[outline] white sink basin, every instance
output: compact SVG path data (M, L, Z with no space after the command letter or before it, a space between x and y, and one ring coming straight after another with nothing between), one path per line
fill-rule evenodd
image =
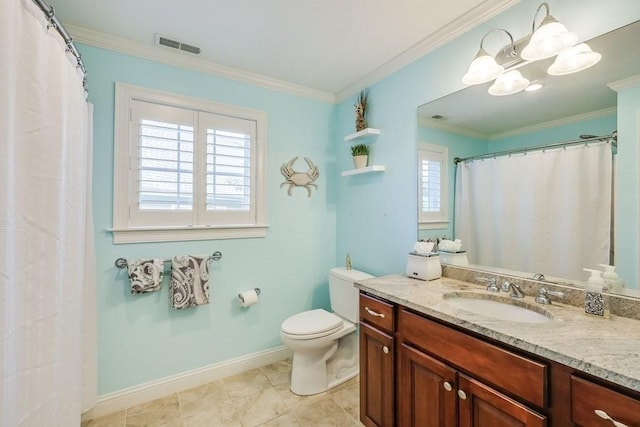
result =
M462 310L494 319L513 322L536 323L546 323L553 321L553 316L541 308L536 307L523 301L512 299L490 294L453 293L443 295L446 302L450 305Z

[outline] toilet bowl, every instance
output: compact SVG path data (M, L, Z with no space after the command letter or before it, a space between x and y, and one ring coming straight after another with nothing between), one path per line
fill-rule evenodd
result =
M374 277L360 271L335 268L330 271L329 281L332 312L321 309L315 309L296 314L286 319L281 326L281 341L294 352L291 379L291 392L300 395L310 395L323 392L352 378L358 374L358 363L359 359L357 330L358 314L358 289L354 287L354 281Z

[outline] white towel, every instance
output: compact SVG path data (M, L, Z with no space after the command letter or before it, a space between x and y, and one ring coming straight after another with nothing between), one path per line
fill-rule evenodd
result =
M461 240L457 239L454 241L444 239L439 243L438 248L440 250L450 252L457 252L461 250L462 244Z
M430 253L433 250L434 244L435 246L434 242L419 241L414 244L414 250L417 254L422 255L426 255Z
M171 306L176 309L181 309L209 303L209 275L208 266L209 256L203 257L186 255L182 256L177 256L172 259L171 292L170 290Z
M146 293L158 291L162 285L164 270L164 263L163 259L153 258L148 258L144 259L135 259L127 261L128 274L130 281L130 288L132 294Z

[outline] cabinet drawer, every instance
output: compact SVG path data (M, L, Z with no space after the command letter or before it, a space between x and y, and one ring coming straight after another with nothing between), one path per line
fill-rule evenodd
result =
M394 332L393 304L388 303L361 293L359 303L359 315L361 320L378 327L389 332Z
M476 378L483 380L540 408L546 408L547 400L547 365L528 359L511 352L432 321L403 309L399 313L399 329L402 340L410 342L446 362L472 374Z
M578 425L586 427L597 426L605 426L609 427L613 425L612 421L602 418L595 413L595 409L603 411L610 417L616 421L629 426L640 426L640 400L634 399L605 387L596 384L584 379L575 376L571 376L571 393L572 421Z

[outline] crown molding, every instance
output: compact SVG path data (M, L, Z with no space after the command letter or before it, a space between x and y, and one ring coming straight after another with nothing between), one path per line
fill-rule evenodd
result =
M617 92L636 86L640 85L640 75L637 75L621 80L607 84L609 88Z
M418 120L418 125L422 127L431 128L440 130L472 138L486 140L490 137L490 135L466 129L448 124L439 120L432 119L424 117L420 117Z
M487 0L459 17L392 59L348 86L336 94L337 103L344 101L360 91L390 75L425 55L502 12L521 0Z
M166 48L137 42L104 33L98 32L84 28L65 24L65 28L72 36L74 41L92 46L109 50L158 62L204 73L285 93L314 99L331 104L336 104L336 98L334 94L317 90L231 67L218 64L198 58L182 52L174 52Z
M608 108L571 116L555 120L545 122L512 130L505 132L491 135L489 140L495 140L518 135L528 133L535 132L557 127L581 122L586 120L590 120L608 116L615 115L617 111L617 107L610 107Z

